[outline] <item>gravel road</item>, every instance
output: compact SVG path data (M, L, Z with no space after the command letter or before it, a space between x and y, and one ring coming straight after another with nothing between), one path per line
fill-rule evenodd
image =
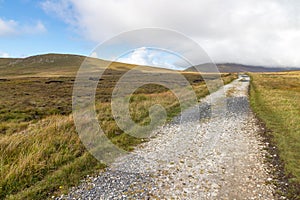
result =
M180 123L180 118L176 118L169 124L156 130L154 136L150 141L139 146L130 154L120 158L104 172L95 177L87 177L79 187L73 188L68 195L64 195L55 199L265 199L275 199L272 171L265 158L269 152L265 151L266 145L260 135L261 129L249 107L248 97L249 77L241 77L202 100L197 109L191 108L183 112L184 120ZM222 95L225 91L227 95L225 102Z

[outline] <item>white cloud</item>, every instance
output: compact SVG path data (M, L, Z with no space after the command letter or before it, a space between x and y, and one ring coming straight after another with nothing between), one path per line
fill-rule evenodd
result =
M17 22L16 22L13 20L4 21L4 20L0 18L0 37L3 36L12 35L10 34L15 34L15 30L17 26Z
M117 59L117 61L127 63L134 64L145 65L149 65L149 66L153 65L153 59L151 54L149 53L145 47L141 47L141 48L136 49L132 52L127 55L128 56L122 57Z
M55 13L56 16L64 20L65 22L74 25L75 27L77 22L77 17L79 14L80 13L76 13L76 9L74 9L73 4L71 1L67 0L48 0L44 1L40 4L42 8L46 13L50 14Z
M25 34L37 34L42 33L47 31L46 27L44 25L41 21L37 21L36 24L21 24L18 22L14 20L5 20L0 18L0 37L7 36L11 36Z
M9 58L10 56L8 53L4 52L0 52L0 58Z
M161 49L148 48L144 47L139 47L141 48L134 49L133 51L126 54L116 59L116 61L126 63L141 65L148 66L161 67L159 68L177 69L181 67L178 65L175 66L175 63L182 59L179 57L169 52L165 51ZM184 63L185 65L186 67L186 63Z
M87 39L96 42L101 42L121 32L146 27L158 27L176 30L192 38L200 44L216 62L238 62L247 64L266 65L281 65L300 66L300 56L297 55L300 50L300 1L294 0L280 1L282 0L242 0L244 1L232 0L225 1L219 0L191 0L187 1L175 0L155 0L151 1L131 0L112 0L108 1L102 0L57 0L53 1L47 0L42 3L43 8L47 13L51 13L63 20Z
M40 21L39 20L36 24L32 25L26 25L22 27L21 28L21 32L25 33L26 34L37 34L46 32L47 30L43 23Z

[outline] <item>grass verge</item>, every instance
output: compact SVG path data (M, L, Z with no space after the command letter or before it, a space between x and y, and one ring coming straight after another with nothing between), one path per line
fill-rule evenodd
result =
M251 74L251 79L250 99L251 105L254 111L270 131L271 137L271 141L278 149L280 158L284 164L284 172L288 180L289 187L286 195L290 199L300 199L300 122L300 72L283 72L281 73L273 73Z

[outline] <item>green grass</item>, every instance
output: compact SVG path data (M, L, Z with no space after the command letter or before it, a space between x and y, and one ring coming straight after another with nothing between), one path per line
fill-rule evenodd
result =
M284 168L286 176L289 177L289 188L288 195L290 199L300 199L300 122L300 72L286 72L284 73L273 73L251 74L252 79L251 84L251 106L260 119L266 124L267 128L271 130L272 142L278 147L280 156L284 163Z
M105 168L105 164L99 162L88 153L76 133L72 115L71 98L75 72L79 67L75 59L75 64L65 57L58 59L57 64L51 61L53 55L48 55L42 59L48 59L48 64L43 62L36 64L36 58L31 58L16 64L13 68L5 67L13 60L8 59L0 60L0 70L2 74L0 81L0 199L43 199L66 192L70 187L78 184L85 175L97 173ZM144 141L131 136L120 130L113 118L110 105L112 91L116 83L122 75L134 66L114 62L104 73L96 90L96 108L100 124L106 135L114 144L128 151L133 150L136 145ZM137 89L131 98L130 111L133 120L143 125L149 123L149 116L148 109L153 105L158 103L166 108L168 120L180 113L180 106L176 97L172 92L161 86L150 84ZM208 95L208 91L203 80L198 73L183 73L196 91L198 98ZM222 77L225 83L232 81L237 76L233 74L223 74ZM153 73L162 73L158 70L152 69ZM51 73L47 75L49 68Z

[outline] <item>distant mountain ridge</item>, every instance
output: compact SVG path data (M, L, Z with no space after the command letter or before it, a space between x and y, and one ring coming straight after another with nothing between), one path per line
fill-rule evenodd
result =
M267 67L259 66L247 65L232 63L218 63L216 65L219 71L223 73L245 72L276 72L294 70L300 70L300 68L282 67ZM207 64L203 64L195 66L190 67L185 70L186 71L194 72L199 70L200 71L205 72L209 72L213 71L211 70L214 64L210 63L205 63Z

